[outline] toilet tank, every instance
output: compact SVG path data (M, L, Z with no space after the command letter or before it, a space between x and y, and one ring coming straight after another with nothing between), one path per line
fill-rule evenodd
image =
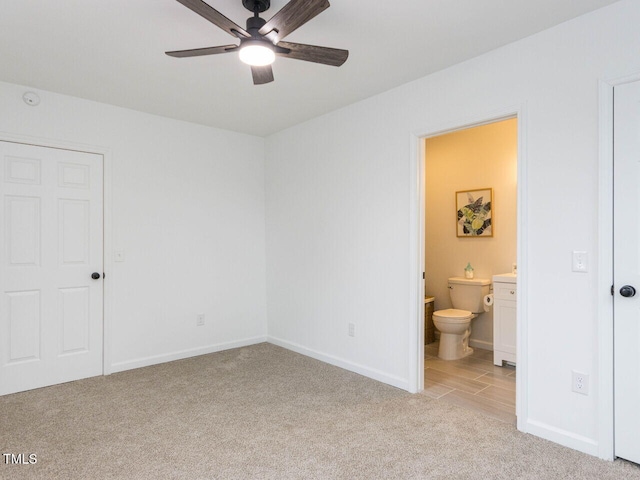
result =
M488 279L477 278L469 279L462 277L453 277L448 279L449 291L452 304L454 309L466 310L475 313L479 313L484 312L483 300L484 296L490 293L490 287L491 281Z

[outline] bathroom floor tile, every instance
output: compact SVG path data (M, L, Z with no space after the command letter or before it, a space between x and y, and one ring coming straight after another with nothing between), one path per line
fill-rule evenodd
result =
M493 385L477 393L477 396L481 397L513 407L515 410L515 391L504 389Z
M425 388L423 393L430 397L484 413L514 425L516 421L515 410L516 368L512 366L497 366L493 364L493 352L475 348L473 354L460 360L448 361L442 360L437 357L438 342L425 346Z
M461 390L473 394L478 392L483 389L488 387L488 383L482 383L475 380L449 374L429 368L425 369L425 378L445 386L450 387L456 390Z
M472 356L473 358L483 360L493 361L493 351L481 349L476 347Z
M497 366L493 364L493 360L488 360L477 358L475 356L475 351L474 355L453 362L459 362L460 365L464 365L488 372L490 372L498 375L507 376L515 372L515 367L503 367Z
M429 379L425 379L423 393L431 398L437 399L453 391L454 389L438 383Z
M458 364L454 361L447 361L436 358L425 361L425 368L429 368L460 377L471 379L476 379L481 376L485 375L488 371Z
M511 391L515 398L516 381L515 377L506 376L502 375L497 375L492 373L488 373L476 379L477 381L495 386Z
M425 355L428 355L433 357L437 357L438 353L439 344L437 343L433 343L431 344L425 345Z

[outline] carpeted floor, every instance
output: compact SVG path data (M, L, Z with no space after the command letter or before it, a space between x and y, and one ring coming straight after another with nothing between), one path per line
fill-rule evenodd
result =
M422 395L414 395L266 343L8 396L0 397L0 453L23 454L28 463L28 454L37 454L37 464L6 464L4 456L0 458L0 479L348 479L640 479L640 466L622 461L607 462L516 431L511 425Z

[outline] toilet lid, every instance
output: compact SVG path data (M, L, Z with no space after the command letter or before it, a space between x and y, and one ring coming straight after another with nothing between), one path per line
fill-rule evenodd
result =
M469 320L473 316L472 312L464 310L454 309L447 309L445 310L440 310L433 313L433 317L436 317L446 322L455 323L462 323Z

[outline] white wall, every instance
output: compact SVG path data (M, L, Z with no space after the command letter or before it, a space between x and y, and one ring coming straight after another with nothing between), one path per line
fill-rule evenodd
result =
M114 250L123 250L125 257L124 263L107 263L106 278L110 311L107 321L107 370L115 371L264 340L266 333L264 199L264 141L260 138L223 131L41 91L42 103L37 107L26 106L21 99L26 87L0 83L0 136L50 140L105 149L109 152L111 199L110 209L106 213L111 219L110 242ZM206 326L196 327L197 313L206 314Z
M640 71L639 2L632 0L621 2L438 73L271 136L266 145L267 272L269 335L277 342L401 386L409 384L409 330L416 320L409 317L411 292L409 254L411 242L411 171L415 150L413 133L435 131L437 127L458 125L514 107L522 107L525 168L528 182L526 220L527 263L518 268L528 279L526 312L529 344L528 410L520 413L528 430L595 454L602 434L598 429L597 321L598 207L598 79L618 77ZM572 394L570 380L573 369L591 374L591 396ZM571 273L571 250L585 250L590 253L591 269L588 274ZM356 323L356 337L347 336L347 323Z

